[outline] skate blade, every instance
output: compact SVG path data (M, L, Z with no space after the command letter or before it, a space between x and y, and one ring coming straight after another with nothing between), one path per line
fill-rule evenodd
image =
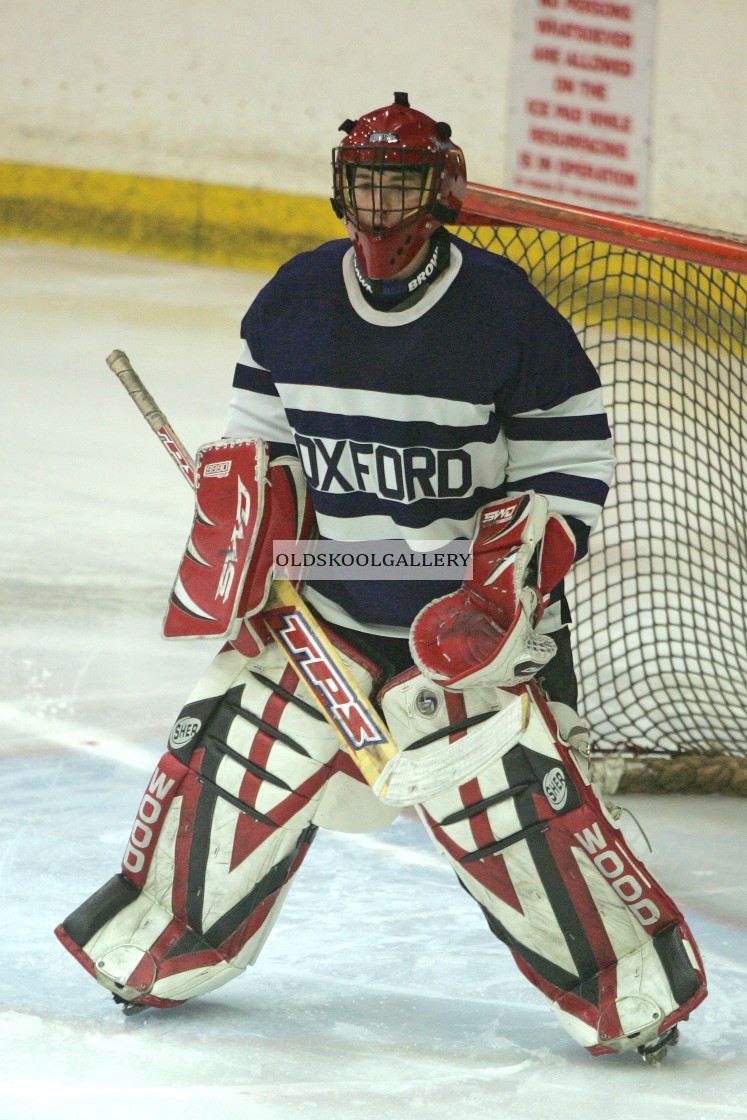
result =
M679 1038L679 1031L677 1026L675 1025L653 1042L647 1045L639 1047L637 1051L645 1063L651 1065L659 1065L664 1061L670 1049L677 1045Z
M121 1011L125 1016L130 1017L134 1016L149 1010L149 1005L135 1003L122 999L119 995L113 994L113 999L116 1004L121 1007Z

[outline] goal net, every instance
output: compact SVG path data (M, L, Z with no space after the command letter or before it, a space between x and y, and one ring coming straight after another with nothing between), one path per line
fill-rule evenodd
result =
M747 239L556 204L471 184L456 234L515 260L572 325L601 376L618 459L617 475L600 525L591 537L590 556L576 567L569 591L575 623L573 630L582 710L594 729L595 777L608 792L662 789L747 794L747 650L745 613L747 549L745 466L747 444Z

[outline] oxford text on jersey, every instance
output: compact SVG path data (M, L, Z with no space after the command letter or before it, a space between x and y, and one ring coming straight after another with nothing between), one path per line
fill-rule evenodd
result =
M408 503L424 498L450 498L463 496L469 492L472 482L472 466L469 454L462 448L399 447L341 439L335 439L297 434L295 438L299 453L309 484L318 491L335 493L368 492L390 500Z

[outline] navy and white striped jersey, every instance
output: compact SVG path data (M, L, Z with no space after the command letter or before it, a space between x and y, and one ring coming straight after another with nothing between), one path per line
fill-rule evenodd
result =
M602 405L599 377L568 323L543 299L518 265L452 237L450 265L416 304L402 311L378 311L365 300L353 268L353 251L348 240L332 241L285 264L257 296L242 322L243 353L237 363L226 436L263 438L275 452L299 455L307 478L322 537L333 541L407 540L416 549L418 541L471 539L478 511L493 498L531 489L548 496L550 508L567 516L575 533L580 557L607 495L614 467L610 433ZM406 637L413 617L427 602L458 587L460 580L383 582L344 580L308 584L304 595L329 622L382 635ZM559 625L559 606L546 612L543 629L552 630Z

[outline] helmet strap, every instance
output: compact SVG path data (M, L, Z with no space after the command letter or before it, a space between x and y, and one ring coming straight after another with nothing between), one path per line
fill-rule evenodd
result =
M429 287L448 267L450 256L450 239L445 229L439 228L429 241L430 255L418 270L410 276L399 279L370 279L363 271L355 254L353 260L355 273L365 299L370 304L379 310L391 310L401 307L405 302L409 306L417 302Z

